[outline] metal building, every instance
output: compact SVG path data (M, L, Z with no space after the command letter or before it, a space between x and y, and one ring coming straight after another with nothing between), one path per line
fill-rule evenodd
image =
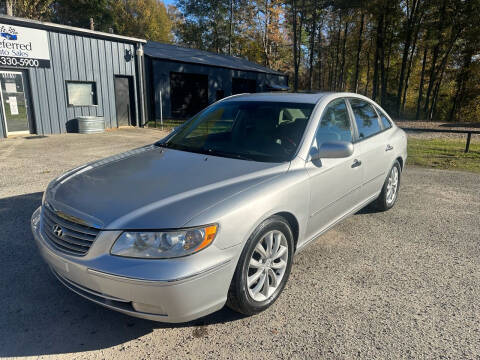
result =
M65 132L74 125L74 119L83 116L103 117L107 127L115 127L123 125L143 125L145 120L145 111L143 69L143 46L145 40L54 24L0 15L0 95L1 99L0 116L0 138L19 133L52 134Z
M226 96L239 93L284 90L288 90L288 77L284 74L240 58L216 54L203 51L149 41L144 47L145 55L149 119L170 118L186 118L193 115L208 105Z

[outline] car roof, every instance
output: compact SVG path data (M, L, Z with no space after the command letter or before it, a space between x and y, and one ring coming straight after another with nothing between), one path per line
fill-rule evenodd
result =
M303 103L316 104L322 99L327 96L340 97L342 96L347 97L362 97L361 95L353 93L343 92L310 92L300 93L278 92L266 92L264 93L249 93L234 95L224 99L227 101L231 100L238 101L236 100L244 101L261 101L284 102Z

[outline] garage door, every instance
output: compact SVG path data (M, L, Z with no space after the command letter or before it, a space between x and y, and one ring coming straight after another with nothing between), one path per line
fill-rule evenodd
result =
M194 115L204 108L208 106L208 76L206 75L182 73L176 73L172 72L170 75L171 99L171 113L173 117L183 118L187 118Z

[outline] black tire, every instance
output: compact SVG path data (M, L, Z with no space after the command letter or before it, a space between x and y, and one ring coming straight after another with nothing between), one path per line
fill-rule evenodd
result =
M239 259L229 290L227 300L227 306L233 310L246 315L252 315L263 311L273 304L279 296L283 290L290 274L293 257L294 245L293 234L287 221L283 218L279 216L273 216L259 225L250 237L245 246ZM247 288L247 279L250 260L256 246L265 235L272 230L280 231L286 237L288 248L288 256L287 263L284 275L275 291L264 301L256 301L251 297Z
M374 201L373 206L376 210L381 211L386 211L392 208L395 204L398 197L398 193L400 188L401 172L401 168L400 164L397 159L388 173L380 194L378 198ZM390 175L396 166L398 173L398 182L396 190L395 196L392 202L387 202L387 189Z

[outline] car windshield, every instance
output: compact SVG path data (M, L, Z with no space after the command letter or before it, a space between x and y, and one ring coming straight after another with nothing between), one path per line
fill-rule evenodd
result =
M250 101L225 101L211 106L198 114L185 124L172 136L165 141L156 145L180 150L233 158L269 162L281 162L290 161L295 154L315 104Z

